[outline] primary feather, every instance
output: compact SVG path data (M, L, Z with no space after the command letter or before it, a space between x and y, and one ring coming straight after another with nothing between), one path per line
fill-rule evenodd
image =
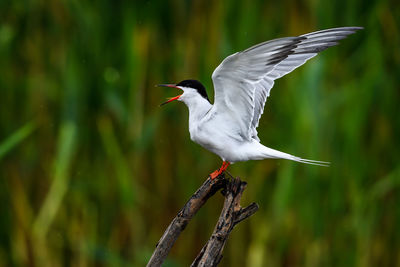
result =
M223 110L227 121L237 124L241 136L248 140L255 139L259 141L256 128L258 127L259 121L264 109L265 103L275 80L289 73L322 51L337 44L339 40L346 38L349 35L362 28L360 27L341 27L314 32L294 37L289 37L272 40L259 44L227 57L215 70L212 75L215 92L215 101L212 112L219 113Z

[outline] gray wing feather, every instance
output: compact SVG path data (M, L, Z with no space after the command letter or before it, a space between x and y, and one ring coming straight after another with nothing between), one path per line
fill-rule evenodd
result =
M251 47L241 52L239 52L227 57L215 70L212 76L215 92L215 102L213 108L214 113L224 117L223 119L236 126L235 130L245 139L258 139L256 129L264 109L265 104L275 80L289 73L322 51L337 44L339 40L346 38L349 35L362 28L358 27L342 27L314 32L294 37L289 37L271 40Z
M255 101L253 118L250 129L252 137L258 140L256 128L258 127L260 118L263 113L265 104L275 80L291 72L302 65L308 60L316 56L320 52L332 46L337 45L339 40L346 38L349 35L362 28L358 27L346 27L342 28L336 28L310 33L299 36L301 38L300 42L296 44L296 47L289 51L286 58L276 64L274 68L268 73L263 76L258 82L254 84L255 94Z

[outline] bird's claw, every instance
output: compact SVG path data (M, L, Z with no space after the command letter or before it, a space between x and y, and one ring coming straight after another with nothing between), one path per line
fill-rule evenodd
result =
M217 170L213 172L209 175L211 179L212 180L219 176L219 175L225 171L230 164L231 163L227 162L224 161L221 167Z
M221 173L221 171L219 170L217 170L213 172L209 175L211 179L212 180L219 176Z

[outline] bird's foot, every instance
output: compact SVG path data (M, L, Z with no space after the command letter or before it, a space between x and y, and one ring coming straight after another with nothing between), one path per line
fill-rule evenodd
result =
M222 172L221 169L217 169L219 170L216 170L209 175L212 180L219 176Z
M230 164L231 163L227 162L224 161L221 167L217 170L213 172L209 175L212 180L219 176L219 175L225 171Z

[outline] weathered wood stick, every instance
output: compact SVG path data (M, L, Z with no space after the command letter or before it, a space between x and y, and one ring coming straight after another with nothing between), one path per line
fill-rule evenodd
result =
M212 196L218 191L226 186L227 182L223 174L212 180L209 177L201 186L192 196L172 221L165 231L163 235L157 244L155 249L147 265L148 267L161 266L179 235L185 228L186 226L192 218L208 199Z
M218 221L213 233L208 241L194 261L191 266L217 266L222 258L222 252L225 244L230 233L238 223L254 214L258 210L258 206L255 202L245 208L241 208L240 201L242 194L246 186L246 182L241 181L239 178L235 178L226 185L224 205Z

